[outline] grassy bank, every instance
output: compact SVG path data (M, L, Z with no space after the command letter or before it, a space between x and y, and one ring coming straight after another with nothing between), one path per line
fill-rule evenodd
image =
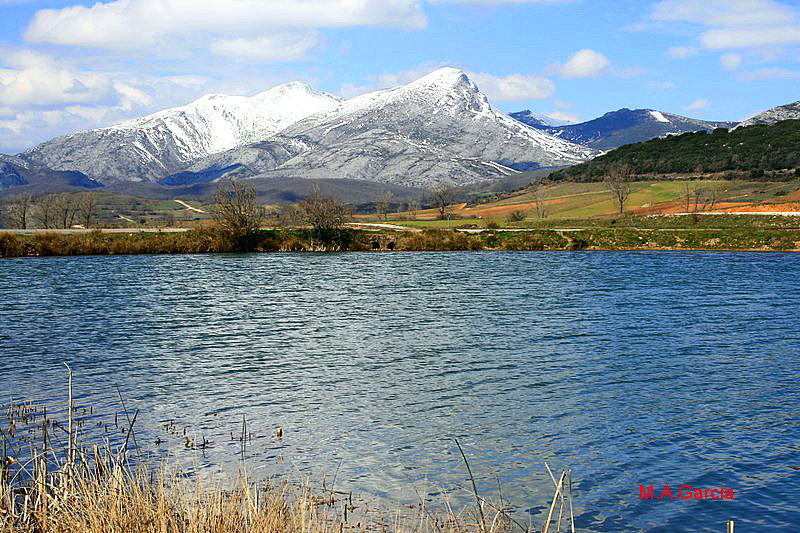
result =
M317 489L283 480L250 482L244 453L248 440L245 424L241 433L242 458L237 476L209 485L198 476L150 459L136 443L136 422L140 411L129 412L120 394L122 410L106 421L91 408L74 404L70 376L67 408L58 411L28 402L15 402L2 406L0 472L0 533L242 533L248 531L270 533L331 533L379 531L402 533L497 533L515 531L531 533L574 529L569 472L564 470L557 481L553 476L554 496L547 503L546 521L539 530L532 522L524 525L509 515L502 502L493 503L479 496L465 454L456 440L476 503L457 512L445 500L432 511L421 498L419 505L393 510L380 510L362 499L324 484ZM83 440L86 425L107 426L105 437L94 442ZM186 448L195 449L196 444L186 437ZM116 430L109 435L108 426Z
M261 253L280 252L403 251L550 250L739 250L800 251L800 222L792 217L701 217L693 222L690 217L632 217L616 219L567 220L557 224L551 221L521 224L519 228L485 229L479 233L469 233L452 229L428 229L409 231L374 231L343 229L321 237L309 229L288 229L262 230L233 243L213 230L204 229L178 233L159 232L105 233L94 231L75 233L46 233L24 234L0 233L0 257L206 253L251 252Z

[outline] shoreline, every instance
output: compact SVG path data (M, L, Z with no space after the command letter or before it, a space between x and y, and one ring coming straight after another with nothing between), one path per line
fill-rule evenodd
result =
M66 256L198 254L211 253L375 252L532 251L666 251L784 252L800 253L800 229L758 228L683 228L665 229L620 227L616 228L598 227L597 228L488 230L470 234L457 229L429 229L413 231L343 229L322 238L312 230L301 228L260 230L237 240L232 240L212 229L186 229L180 228L125 230L0 230L0 258Z

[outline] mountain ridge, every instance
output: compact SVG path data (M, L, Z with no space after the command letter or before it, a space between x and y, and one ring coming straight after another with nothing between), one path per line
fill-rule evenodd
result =
M712 131L718 127L731 128L735 126L735 122L718 122L704 121L653 109L636 109L622 108L615 111L610 111L599 117L582 123L559 126L544 125L536 118L530 119L529 126L570 141L603 150L613 149L628 144L646 141L655 138L695 131ZM526 121L525 111L511 114L516 120Z
M339 99L298 82L289 82L250 97L209 94L183 106L168 109L108 127L74 133L50 140L19 155L23 159L48 166L56 170L77 170L106 183L121 181L152 181L181 170L203 157L273 135L297 120L337 103Z
M796 119L800 119L800 101L796 101L788 104L780 105L759 113L741 122L737 127L744 127L754 125L770 125L785 120Z
M572 164L586 160L596 154L595 150L562 140L528 127L495 110L484 95L465 73L457 69L445 67L403 86L371 92L342 102L335 107L300 120L266 142L245 146L212 156L190 167L189 171L201 173L234 166L233 177L265 176L361 179L412 186L425 187L440 183L463 184L489 180L532 168Z

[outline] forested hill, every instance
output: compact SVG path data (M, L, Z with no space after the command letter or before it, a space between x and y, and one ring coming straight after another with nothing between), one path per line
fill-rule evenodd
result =
M773 125L757 125L728 130L720 128L708 133L703 131L678 135L620 147L588 162L564 169L552 174L550 178L556 180L583 181L601 181L613 165L629 165L635 175L657 175L730 172L732 177L744 176L754 179L763 179L766 175L777 177L775 171L790 169L800 169L800 120L787 120ZM781 174L794 177L795 172Z

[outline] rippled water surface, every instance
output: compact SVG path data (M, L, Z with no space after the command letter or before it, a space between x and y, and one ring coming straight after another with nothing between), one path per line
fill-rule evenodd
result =
M699 253L442 253L430 254L265 255L100 257L4 260L0 264L0 404L12 397L64 402L64 361L73 366L81 402L117 410L117 384L132 407L141 409L140 440L163 451L192 456L199 463L235 468L239 443L230 441L245 414L253 436L247 463L263 475L283 474L314 479L336 476L337 486L397 502L417 502L417 495L453 490L453 499L464 498L465 473L452 437L460 438L484 494L496 497L498 484L518 515L538 520L553 491L543 463L573 469L578 529L593 531L724 531L725 519L737 519L737 531L800 531L800 256L787 254ZM639 501L639 484L735 489L734 501ZM205 454L181 450L178 438L164 434L161 425L169 420L215 443ZM276 426L286 428L283 440L273 438Z

